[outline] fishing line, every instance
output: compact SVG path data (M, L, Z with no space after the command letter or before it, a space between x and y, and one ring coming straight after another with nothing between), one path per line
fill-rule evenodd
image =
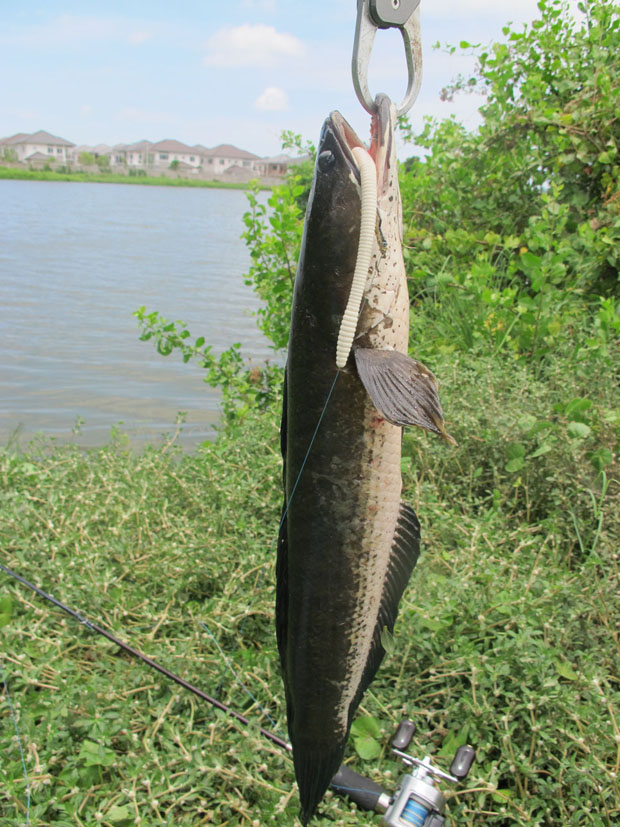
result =
M335 376L329 391L318 421L310 442L306 453L287 503L282 516L279 528L281 529L296 491L320 427L335 387L336 383L341 371L339 367Z
M29 827L30 821L31 797L31 791L22 743L20 736L19 727L16 713L10 695L8 685L3 668L0 662L0 674L3 682L6 700L13 722L17 740L25 782L27 795L26 810L26 827Z
M199 621L199 623L206 631L213 641L226 666L232 674L235 680L244 691L270 722L274 728L279 730L279 726L267 710L258 700L243 682L222 648L215 636L204 621Z

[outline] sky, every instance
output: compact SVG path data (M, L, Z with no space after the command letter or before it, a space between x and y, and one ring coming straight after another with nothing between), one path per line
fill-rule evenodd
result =
M211 147L227 142L264 157L281 153L281 131L291 130L316 143L323 120L333 108L340 111L363 139L368 137L370 120L354 94L350 68L357 7L356 0L123 0L79 0L0 0L0 137L42 129L80 145L129 143L144 139L156 141L170 138ZM433 49L433 44L488 43L502 38L502 28L509 20L519 25L537 17L537 0L420 0L424 66L422 88L410 115L414 129L421 129L425 116L446 117L453 113L471 129L478 124L480 99L464 94L451 103L440 101L440 90L460 73L470 72L475 61L467 49L450 56L445 49ZM407 86L404 46L398 30L378 31L368 76L371 93L385 92L399 102Z

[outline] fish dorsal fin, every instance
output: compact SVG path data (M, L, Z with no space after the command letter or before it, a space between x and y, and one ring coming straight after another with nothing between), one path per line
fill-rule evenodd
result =
M385 638L385 629L391 635L393 631L398 612L399 603L418 559L420 550L420 524L414 511L408 504L401 502L391 553L371 648L364 672L351 709L353 712L357 707L363 694L373 679L385 655L385 649L382 642Z
M441 435L450 443L456 444L454 439L446 432L443 420L443 414L438 394L438 383L431 371L420 362L413 359L407 355L394 350L383 350L371 348L356 348L354 352L358 374L376 409L391 423L398 426L415 425Z

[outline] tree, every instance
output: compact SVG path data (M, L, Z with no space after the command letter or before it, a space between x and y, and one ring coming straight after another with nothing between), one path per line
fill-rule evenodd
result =
M619 71L620 28L618 8L611 0L580 4L580 17L575 20L564 0L541 0L540 18L520 31L504 28L505 39L487 50L461 43L461 47L478 51L478 68L473 78L461 78L445 92L448 97L466 89L483 93L482 126L472 134L454 120L430 121L415 141L429 154L408 161L402 183L409 269L418 300L431 299L437 306L436 318L445 320L438 337L466 349L479 344L497 349L509 348L530 358L544 355L559 340L574 336L588 311L594 313L602 340L620 329L615 304L620 297L620 199L617 150L620 139L620 122L616 116Z
M78 161L80 165L85 166L90 166L95 165L95 156L89 152L84 151L79 154Z
M19 159L17 152L14 148L10 147L4 147L2 151L2 160L8 163L18 163Z

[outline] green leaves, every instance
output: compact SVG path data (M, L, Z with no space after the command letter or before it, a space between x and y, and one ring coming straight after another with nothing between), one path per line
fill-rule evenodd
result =
M214 356L210 345L205 345L205 336L200 336L192 344L190 332L182 321L171 322L156 312L147 312L143 306L133 313L138 320L141 329L140 338L143 342L152 340L159 354L168 356L177 351L185 364L194 359L206 371L205 382L222 390L222 406L225 417L231 422L245 415L250 408L257 407L262 410L279 394L282 384L282 370L278 366L266 363L261 367L248 367L243 357L239 343L234 344L218 357Z
M13 607L13 600L9 597L0 598L0 628L9 624L11 620Z
M376 758L381 754L382 748L380 741L381 733L381 729L379 720L371 716L363 716L358 718L352 723L351 732L355 749L360 758L364 760L372 760Z
M523 444L519 443L512 443L508 446L507 453L508 461L505 467L508 472L512 473L521 470L523 467L525 459L525 448Z
M417 299L427 301L435 311L435 322L429 337L436 348L509 354L538 364L569 337L574 337L577 356L593 349L609 360L609 342L618 338L620 320L615 307L598 311L598 321L592 320L601 303L619 295L620 221L617 210L620 130L615 89L620 88L620 17L617 4L604 0L590 3L585 18L575 18L562 1L539 4L540 18L521 31L504 28L505 40L484 51L462 41L461 48L478 50L479 66L474 78L459 78L444 94L446 98L470 89L484 94L481 127L471 134L453 120L429 122L413 142L427 150L425 157L407 160L401 181L408 238L407 267Z
M113 766L116 760L116 754L111 750L106 748L100 744L87 740L82 743L78 758L83 762L85 767L91 767L95 766L102 767L109 767Z

